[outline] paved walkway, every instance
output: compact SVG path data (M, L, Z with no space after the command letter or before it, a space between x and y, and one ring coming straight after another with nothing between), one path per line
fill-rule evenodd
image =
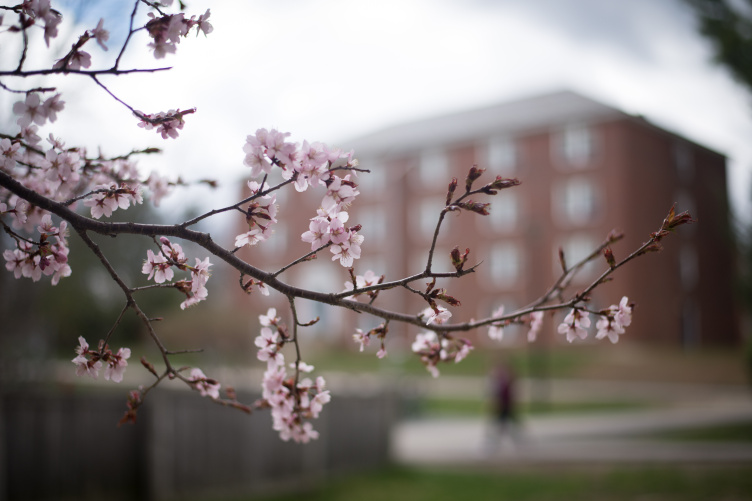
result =
M476 418L444 418L411 420L398 423L393 434L392 449L395 461L412 464L534 463L581 462L591 463L604 462L752 462L752 442L740 443L704 442L651 438L651 434L663 431L746 422L752 422L752 397L745 391L719 391L715 392L687 391L684 398L668 400L666 405L658 408L593 414L567 415L528 418L513 435L495 434L487 421Z

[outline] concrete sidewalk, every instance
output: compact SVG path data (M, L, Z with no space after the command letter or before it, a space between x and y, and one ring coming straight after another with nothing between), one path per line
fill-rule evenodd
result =
M752 442L742 443L679 441L651 438L649 434L663 431L746 422L752 422L752 399L747 397L719 395L683 403L674 403L664 408L592 414L539 417L527 419L512 436L501 436L493 430L488 421L476 418L447 418L404 421L396 425L392 437L393 458L400 463L448 465L480 463L635 462L752 462Z

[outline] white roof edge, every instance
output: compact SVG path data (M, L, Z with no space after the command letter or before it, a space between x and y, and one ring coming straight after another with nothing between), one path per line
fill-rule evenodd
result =
M531 97L400 124L343 142L348 148L354 148L356 155L392 154L467 141L496 134L516 134L532 130L560 125L571 122L601 120L609 118L631 116L622 111L594 100L572 91L564 90Z

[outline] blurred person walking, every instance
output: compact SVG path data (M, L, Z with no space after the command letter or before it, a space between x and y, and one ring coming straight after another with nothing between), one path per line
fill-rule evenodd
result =
M486 445L488 453L494 453L505 443L509 443L515 448L520 440L517 420L514 371L509 363L501 362L491 371L489 384L492 416Z

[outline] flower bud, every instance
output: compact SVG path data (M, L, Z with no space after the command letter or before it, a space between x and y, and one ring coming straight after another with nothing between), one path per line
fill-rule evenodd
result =
M451 202L452 197L457 187L458 183L458 182L457 178L453 178L448 187L448 191L445 205L448 206Z
M469 248L466 248L465 253L461 254L458 247L455 247L450 253L450 257L452 264L458 273L463 270L464 265L467 260L468 255L470 251Z
M612 250L608 247L606 247L603 251L604 256L609 266L612 270L616 267L616 264L614 256Z
M476 166L478 165L473 165L470 169L466 179L466 191L468 192L471 190L473 182L481 176L485 169L481 169Z
M567 267L564 250L561 246L558 251L559 261L562 268L562 271L566 273L567 271Z
M159 377L152 363L147 360L143 355L140 360L141 364L150 372L154 375L154 376Z
M461 302L452 296L448 295L444 289L440 289L442 290L435 296L437 300L438 299L443 301L452 306L461 306Z
M624 235L622 231L616 229L612 229L610 233L608 234L607 239L608 243L611 244L616 242L622 239Z
M490 215L490 203L479 203L469 200L466 202L462 202L456 205L462 209L471 211L481 215Z
M691 216L687 210L679 214L675 214L675 203L671 208L668 215L664 220L661 230L672 231L677 227L684 224L688 224L696 222Z
M490 195L495 195L498 189L499 190L516 186L520 185L521 183L518 179L514 178L502 178L501 176L497 176L495 180L482 188L483 192Z

